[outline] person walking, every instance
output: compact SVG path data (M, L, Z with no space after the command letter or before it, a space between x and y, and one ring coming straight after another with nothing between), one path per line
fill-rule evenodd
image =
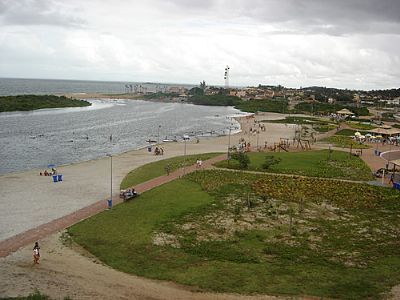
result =
M40 247L38 243L39 242L35 242L35 244L33 248L33 260L34 264L39 264L40 254Z

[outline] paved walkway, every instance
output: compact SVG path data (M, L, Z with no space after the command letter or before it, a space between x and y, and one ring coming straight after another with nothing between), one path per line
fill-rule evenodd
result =
M4 257L24 246L25 246L41 239L49 235L60 231L76 223L92 216L107 209L107 199L103 199L93 204L67 215L14 236L0 242L0 257ZM195 164L191 166L179 169L173 172L168 175L164 175L135 186L135 190L139 193L142 193L160 185L167 183L194 171L199 170ZM202 169L206 168L210 168L213 164L226 158L226 154L223 154L203 162ZM123 202L119 197L119 191L117 195L113 195L113 205Z

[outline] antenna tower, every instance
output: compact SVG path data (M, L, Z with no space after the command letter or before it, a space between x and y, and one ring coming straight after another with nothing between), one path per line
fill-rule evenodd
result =
M229 73L230 67L227 65L225 68L224 78L225 80L225 88L229 88Z

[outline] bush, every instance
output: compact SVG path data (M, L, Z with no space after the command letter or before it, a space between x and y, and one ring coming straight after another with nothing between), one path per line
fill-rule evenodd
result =
M249 164L250 164L250 160L248 156L245 153L241 152L236 152L231 154L231 158L238 161L241 169L247 169Z
M275 165L282 161L281 160L280 158L275 158L275 157L271 155L272 156L267 156L265 157L265 161L262 165L262 167L264 170L268 170L272 165Z

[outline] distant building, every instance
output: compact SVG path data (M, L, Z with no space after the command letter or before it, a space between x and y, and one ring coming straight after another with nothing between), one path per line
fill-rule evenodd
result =
M388 104L389 105L400 105L400 98L397 98L393 99L385 99L379 100L379 102Z
M167 90L168 93L172 93L181 95L185 95L187 93L187 89L181 86L172 86L167 89Z

